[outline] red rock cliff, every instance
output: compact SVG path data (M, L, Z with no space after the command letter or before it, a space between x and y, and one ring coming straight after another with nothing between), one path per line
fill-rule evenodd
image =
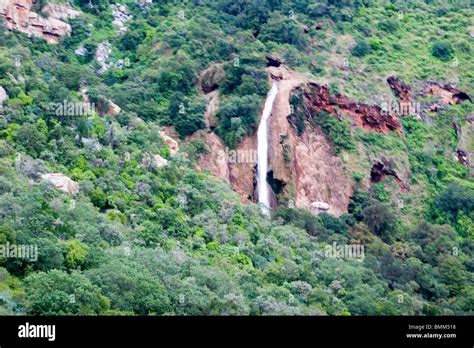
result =
M45 5L40 14L31 10L34 4L33 0L0 0L0 14L5 19L8 29L13 30L17 30L31 36L35 36L43 38L50 43L54 43L58 42L59 38L70 34L71 30L70 25L65 20L70 17L75 17L81 13L67 6L49 3Z

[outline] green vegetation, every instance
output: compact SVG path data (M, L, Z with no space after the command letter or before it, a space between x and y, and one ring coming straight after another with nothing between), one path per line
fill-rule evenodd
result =
M198 141L187 141L183 138L204 127L205 102L199 87L199 73L215 64L222 64L223 74L216 85L220 96L215 131L232 148L245 136L255 133L258 116L268 89L265 54L278 54L295 70L313 73L343 94L373 103L374 96L392 97L384 78L395 72L408 83L426 80L459 81L458 87L474 95L472 41L465 29L472 24L473 8L467 1L384 1L378 0L316 1L156 1L145 9L135 2L125 1L133 17L124 36L117 34L108 0L79 0L74 3L85 14L70 21L73 34L54 45L0 27L0 84L9 96L0 110L0 244L36 245L38 249L38 260L0 257L0 314L62 315L473 315L474 301L473 273L474 187L470 170L452 158L461 138L453 129L453 122L465 128L474 108L469 102L429 115L427 122L411 117L402 118L402 135L374 133L352 128L348 121L321 112L311 120L323 130L334 146L335 154L353 156L353 163L344 162L356 182L348 213L338 217L295 209L279 208L268 221L255 204L241 205L238 195L225 184L207 174L196 171L196 159L206 148ZM372 160L383 155L393 160L395 169L406 175L410 190L403 194L392 178L370 186L367 181ZM59 116L51 112L51 103L82 102L85 94L98 110L91 115ZM327 257L324 250L333 243L348 244L356 240L365 246L364 260ZM77 182L81 192L67 195L41 180L42 173L63 173ZM181 138L180 153L172 157L159 132L163 126L173 126ZM102 72L94 57L97 46L110 42L109 68ZM301 107L295 100L295 124L299 134L307 130ZM168 160L168 165L156 169L149 159L157 154ZM116 116L106 115L111 100L123 110ZM336 62L349 58L349 67L342 71ZM74 53L80 46L87 50L83 56Z
M350 126L350 121L347 119L339 119L328 113L323 111L319 111L316 115L312 115L312 123L321 127L324 132L333 143L336 154L344 150L350 151L355 149L355 144L352 138Z

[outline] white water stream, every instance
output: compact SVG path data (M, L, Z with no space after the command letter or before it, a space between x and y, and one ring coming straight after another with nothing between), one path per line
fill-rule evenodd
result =
M271 89L268 94L266 99L264 108L257 135L257 181L258 201L264 214L269 215L270 211L270 203L269 186L266 179L268 167L268 120L272 111L274 101L278 92L278 86L277 82L274 82Z

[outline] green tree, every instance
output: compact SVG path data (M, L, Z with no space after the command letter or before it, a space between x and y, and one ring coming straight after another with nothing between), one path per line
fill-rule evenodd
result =
M450 42L442 41L438 41L433 44L432 49L432 55L437 58L443 61L447 61L453 58L454 50Z
M66 248L66 258L65 256L66 267L69 269L74 269L81 268L85 263L87 259L88 253L88 249L87 245L83 244L78 240L69 240L65 242Z
M360 58L365 56L370 53L371 49L370 45L365 41L363 40L361 40L357 42L357 43L353 48L351 52L355 57L359 57Z
M95 284L101 287L104 293L111 300L111 308L115 310L128 311L132 311L137 315L160 314L166 313L169 309L169 300L164 288L160 280L152 276L146 271L142 269L130 261L124 260L111 260L97 268L90 270L86 273L87 277Z
M372 232L380 236L385 240L390 240L390 234L396 231L396 226L397 220L391 209L387 205L374 201L364 209L362 213L363 215L363 220L367 225Z
M109 307L109 301L106 297L102 295L100 289L91 283L88 279L78 272L75 271L69 274L65 272L57 270L53 270L46 273L42 272L30 274L25 280L26 298L26 309L28 314L33 315L64 315L68 314L83 315L94 315L103 314Z

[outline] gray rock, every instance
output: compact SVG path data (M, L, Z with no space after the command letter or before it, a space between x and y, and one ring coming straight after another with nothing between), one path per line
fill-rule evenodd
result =
M41 176L42 179L50 183L58 189L64 192L69 193L77 193L79 192L79 188L78 184L68 177L61 173L46 173Z
M119 28L119 33L123 33L127 30L126 23L127 22L133 18L133 16L129 14L128 10L126 6L121 4L112 4L111 6L112 12L113 18L114 16L113 24L117 25Z
M85 56L88 52L88 50L84 47L83 46L79 47L79 48L75 50L75 54L81 56Z
M5 90L1 85L0 87L0 105L2 105L4 101L8 98L8 96Z
M153 156L154 162L154 164L156 168L159 168L167 165L168 163L168 161L159 155L155 155Z
M313 211L317 213L321 212L325 212L329 210L330 206L328 203L322 202L314 202L310 204Z
M103 73L103 72L107 71L110 65L107 61L111 53L111 46L109 42L101 42L97 47L97 49L95 55L95 59L99 64L101 68L99 69L99 73Z

